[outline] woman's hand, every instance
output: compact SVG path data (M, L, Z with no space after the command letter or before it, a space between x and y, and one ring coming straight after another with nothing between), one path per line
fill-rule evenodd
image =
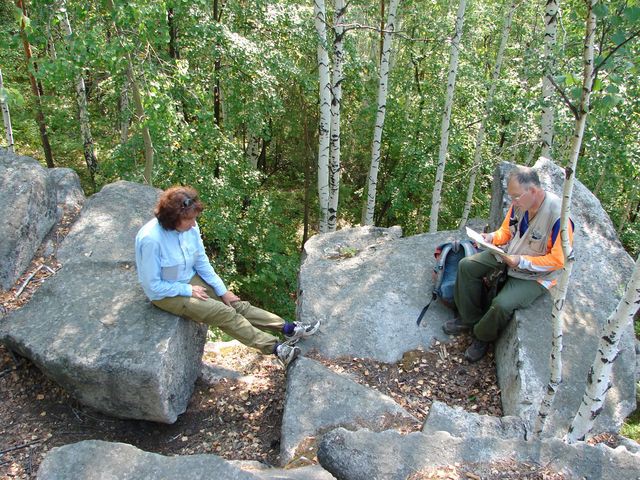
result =
M228 306L232 306L230 304L241 300L240 299L239 297L229 290L227 292L220 297L223 302L224 303Z
M197 285L193 285L192 288L192 296L201 300L205 300L209 298L209 297L206 292L206 289L202 286Z

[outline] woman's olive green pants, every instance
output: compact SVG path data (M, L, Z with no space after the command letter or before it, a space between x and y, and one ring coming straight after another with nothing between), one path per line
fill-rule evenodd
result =
M272 354L279 339L275 336L263 331L264 329L276 332L281 332L285 322L281 317L256 307L245 301L234 302L231 306L225 305L215 293L212 288L197 275L190 281L190 285L199 285L205 287L210 298L203 300L193 297L178 296L152 301L158 308L212 327L217 327L224 332L244 344L257 349L264 354Z

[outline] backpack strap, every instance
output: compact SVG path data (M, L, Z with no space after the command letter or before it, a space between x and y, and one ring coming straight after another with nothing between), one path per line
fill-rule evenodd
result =
M465 255L465 257L470 256L478 252L477 248L476 248L471 240L461 240L460 245L464 249Z
M456 241L443 244L438 247L441 251L440 255L434 267L434 271L436 275L436 280L434 284L433 291L433 295L437 296L436 292L438 291L442 283L443 277L443 272L447 256L451 250L457 251L459 247L458 241Z
M422 310L420 314L417 319L417 323L416 321L417 326L420 326L422 320L428 309L433 301L436 300L437 296L435 293L432 293L432 298L429 302Z

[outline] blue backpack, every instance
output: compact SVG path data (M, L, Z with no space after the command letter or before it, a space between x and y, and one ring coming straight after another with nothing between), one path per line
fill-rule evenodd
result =
M454 301L454 289L457 273L458 263L463 258L474 254L479 251L470 240L447 242L436 247L434 254L436 261L432 274L433 282L432 297L428 304L423 308L417 320L417 325L419 326L426 312L433 301L439 298L442 303L451 308L455 308Z

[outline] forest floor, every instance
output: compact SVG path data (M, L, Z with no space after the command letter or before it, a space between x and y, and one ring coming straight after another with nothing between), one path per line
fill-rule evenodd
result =
M285 392L285 371L272 356L262 356L243 346L206 348L202 362L238 372L238 378L226 378L215 381L198 379L186 411L171 425L109 417L80 404L26 359L18 357L0 345L0 479L34 479L40 463L51 448L90 439L129 443L143 450L170 456L213 453L229 460L255 460L271 465L278 465L280 434ZM392 398L419 420L408 431L419 431L433 401L438 400L473 412L500 416L502 412L492 352L477 364L469 364L462 358L469 338L460 337L447 344L436 343L429 351L416 350L406 353L400 363L388 364L352 357L328 360L315 353L308 355L338 373L348 372L351 378ZM566 477L543 466L506 460L488 465L465 464L427 469L412 476L412 480L443 479L499 479L560 480ZM38 251L31 266L13 289L0 295L0 314L23 306L42 283L60 267L53 255L46 257ZM63 238L67 228L64 223L51 236L56 244ZM309 457L296 459L296 466L318 462L311 451ZM616 438L602 435L598 440L616 446ZM15 294L24 285L21 295Z

